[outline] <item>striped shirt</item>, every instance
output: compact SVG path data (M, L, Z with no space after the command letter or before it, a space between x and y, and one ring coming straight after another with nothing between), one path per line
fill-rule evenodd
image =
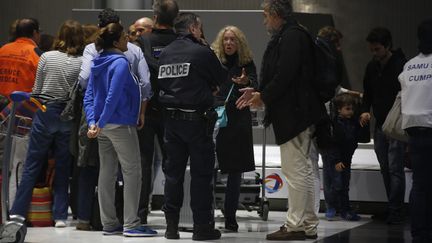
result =
M38 65L35 82L32 93L37 94L43 94L52 96L56 99L67 98L71 89L75 82L77 82L82 62L82 56L72 56L59 51L50 51L44 53L40 58Z

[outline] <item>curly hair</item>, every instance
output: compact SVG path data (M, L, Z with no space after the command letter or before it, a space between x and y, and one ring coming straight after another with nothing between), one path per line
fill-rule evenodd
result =
M224 51L223 41L224 35L227 31L231 31L235 35L236 39L239 66L243 66L251 62L253 58L252 53L248 45L246 38L244 34L238 27L234 26L226 26L220 30L211 46L217 56L222 63L227 63L226 55Z
M120 22L120 18L116 12L112 9L110 8L106 8L100 12L98 16L99 22L98 27L101 28L102 28L106 26L111 23L118 23Z
M53 46L54 46L54 50L58 50L66 53L70 55L82 55L85 46L84 43L84 33L82 27L80 23L74 20L66 20L60 28Z

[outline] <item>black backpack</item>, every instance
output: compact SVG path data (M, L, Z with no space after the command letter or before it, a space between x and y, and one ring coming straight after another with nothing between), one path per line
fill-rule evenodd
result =
M337 87L340 83L338 76L337 60L335 51L336 50L331 42L325 39L319 37L315 38L304 28L298 25L294 27L306 33L310 38L314 49L315 59L315 73L313 83L313 85L319 95L322 102L325 103L331 100L335 95L335 91Z
M332 45L334 44L325 39L317 37L314 42L316 63L315 70L315 87L319 93L320 98L323 102L327 102L331 100L335 95L335 91L340 82L337 75L338 71L337 64L335 49Z

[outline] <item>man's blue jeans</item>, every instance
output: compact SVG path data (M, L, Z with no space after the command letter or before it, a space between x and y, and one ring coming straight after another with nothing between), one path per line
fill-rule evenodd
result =
M54 155L55 163L55 177L53 182L54 194L54 199L53 216L54 220L67 220L68 205L68 192L69 172L71 157L69 151L69 141L71 130L71 122L64 122L60 121L59 116L64 108L64 104L52 104L47 107L47 112L37 111L33 119L28 150L23 170L22 178L17 191L15 200L11 210L11 215L17 214L27 218L27 215L32 196L33 189L37 179L46 160L48 152L52 150Z
M389 215L395 214L395 216L400 216L404 201L405 191L405 182L404 163L406 143L387 137L379 126L376 126L374 136L374 147L376 155L380 165L381 172L383 179L389 203Z

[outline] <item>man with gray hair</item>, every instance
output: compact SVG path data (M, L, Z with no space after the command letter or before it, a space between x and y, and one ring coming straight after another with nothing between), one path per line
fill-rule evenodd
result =
M241 98L237 101L238 107L243 107L248 105L253 107L266 106L265 126L273 125L276 141L281 151L281 167L288 183L288 196L289 207L286 220L279 230L266 236L266 240L279 240L283 241L313 239L317 239L317 226L319 221L315 211L314 180L313 164L309 155L316 123L326 114L325 108L313 86L315 63L312 41L306 32L292 17L292 8L289 0L264 0L262 6L264 10L264 24L271 35L271 38L263 57L259 92L254 92L247 88Z

